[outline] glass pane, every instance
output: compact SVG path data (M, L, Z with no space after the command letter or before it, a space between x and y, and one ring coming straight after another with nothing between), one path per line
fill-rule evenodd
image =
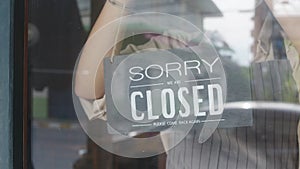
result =
M300 3L296 0L164 0L47 0L32 0L29 6L29 40L30 80L32 88L32 162L35 169L55 168L94 169L152 168L159 169L217 169L246 168L269 169L297 169L299 161L298 131L300 80L300 57L298 53L300 46L300 33L297 28L300 23L299 11Z
M72 79L73 67L81 47L83 44L90 26L90 0L65 0L61 1L53 0L48 1L40 0L29 1L29 47L30 73L32 112L32 162L34 168L49 169L58 168L72 168L78 159L84 155L86 151L86 145L87 139L77 120L72 101Z

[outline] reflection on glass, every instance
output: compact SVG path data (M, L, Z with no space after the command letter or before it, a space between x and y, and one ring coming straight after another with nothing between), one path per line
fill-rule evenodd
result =
M32 103L32 156L33 168L47 169L60 168L73 168L75 161L82 156L86 150L86 138L82 130L76 120L76 116L73 109L71 84L72 74L72 69L85 37L86 33L83 28L89 28L88 17L88 1L80 1L78 5L77 0L65 0L61 1L53 0L46 1L40 0L29 1L29 48L30 70L30 79L32 91L31 99Z
M124 168L213 169L249 168L268 169L296 169L298 165L298 129L300 81L300 60L298 52L300 48L300 34L298 30L300 2L296 0L249 0L245 1L233 0L159 0L147 1L136 0L100 1L105 5L95 25L91 21L97 18L91 18L93 0L47 0L34 0L29 3L29 51L32 94L32 161L35 169L79 169ZM156 24L161 18L152 17L136 18L127 23L123 22L119 28L115 27L95 38L93 43L79 55L84 44L89 44L97 31L111 21L124 15L136 14L142 12L159 12L171 14L188 20L203 32L222 60L227 80L227 101L224 105L227 116L221 117L230 123L227 128L219 126L208 139L202 139L202 128L193 127L183 139L173 148L168 149L168 144L178 138L162 133L130 133L128 138L144 139L156 137L160 140L147 145L128 146L129 139L115 135L101 138L114 148L131 152L142 149L149 151L167 148L167 152L153 157L136 159L123 157L107 152L86 135L78 121L73 105L72 94L79 97L78 103L83 100L88 104L94 105L99 103L105 105L103 71L99 64L104 56L116 56L144 50L150 43L150 48L163 49L173 49L199 45L204 42L202 37L185 24L185 30L178 30L178 25L171 30L161 26L171 24L171 21L163 20L163 24ZM105 113L110 113L101 108L104 112L89 122L100 128L99 131L107 131L107 123ZM127 34L146 31L155 33L145 33L125 39L121 39ZM77 59L79 66L74 75L76 79L72 87L73 70ZM78 72L89 76L85 79L78 78ZM114 51L103 50L112 43ZM118 45L114 45L117 40L121 41ZM182 39L180 43L173 39Z

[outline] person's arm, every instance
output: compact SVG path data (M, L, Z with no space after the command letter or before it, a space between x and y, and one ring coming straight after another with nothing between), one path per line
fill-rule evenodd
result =
M299 29L300 25L300 16L290 16L287 12L287 15L285 16L276 16L276 12L273 8L272 2L273 3L275 2L272 0L265 0L266 3L281 26L286 34L288 38L293 44L299 53L300 53L300 33Z
M111 46L115 43L118 32L117 25L110 29L105 29L101 31L97 35L97 31L101 29L105 26L110 22L121 17L123 15L127 13L119 7L114 5L107 1L104 6L102 11L93 27L85 46L82 52L79 60L75 77L75 92L77 96L87 99L95 99L103 97L104 93L104 81L103 64L102 60L106 57L111 55ZM117 0L125 4L125 0Z

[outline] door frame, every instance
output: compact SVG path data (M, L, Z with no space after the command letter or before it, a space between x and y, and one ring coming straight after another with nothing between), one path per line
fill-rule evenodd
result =
M28 12L27 0L1 0L0 5L0 29L1 35L0 44L0 53L1 57L0 62L0 78L1 76L0 85L0 129L5 132L0 132L0 141L1 147L0 154L1 158L0 163L0 168L7 169L28 169L30 158L28 149L29 141L28 131L30 130L28 118L28 85L27 81L28 77L27 36L27 21L28 17L27 10Z

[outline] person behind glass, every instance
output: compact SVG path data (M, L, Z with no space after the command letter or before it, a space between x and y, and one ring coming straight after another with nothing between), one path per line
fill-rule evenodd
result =
M297 125L298 121L296 118L286 122L294 126L289 128L290 133L278 143L270 138L264 138L259 135L263 130L268 132L267 128L258 129L259 123L257 126L227 129L217 129L215 133L205 142L201 144L197 142L197 135L194 129L189 134L179 145L167 152L167 164L166 168L173 169L229 169L236 168L277 169L296 169L298 165L297 155L298 151L297 136ZM75 84L75 93L81 98L89 100L97 100L105 104L103 64L99 58L90 58L88 53L93 52L93 48L88 48L87 54L81 55L77 70ZM93 36L95 32L110 22L116 19L128 14L125 8L120 7L110 2L106 2L91 32L89 37ZM122 35L122 32L118 32L118 29L112 29L102 35L101 40L97 43L97 47L103 48L102 53L98 53L98 55L109 57L113 54L116 55L121 52L119 48L115 48L115 52L111 50L107 53L105 53L111 44L122 38L121 36L116 38L117 34ZM290 22L287 17L278 19L280 24L284 24L283 29L288 38L292 43L296 52L300 50L300 32L296 31L289 26ZM164 40L165 36L159 36L151 39L150 43L164 43L163 48L184 47L175 40ZM293 70L295 80L299 91L300 68L299 54L290 60ZM274 153L276 145L285 145L285 149L297 149L294 152L290 151L286 152L282 151L278 154ZM142 49L145 45L139 45L125 52L135 52ZM105 105L103 109L99 118L106 119ZM127 0L119 0L123 5L127 4ZM254 116L254 124L261 118ZM270 0L265 0L266 4L270 7ZM186 35L186 41L190 38ZM170 44L165 45L166 42ZM100 66L97 65L101 62ZM264 124L262 127L266 127Z

